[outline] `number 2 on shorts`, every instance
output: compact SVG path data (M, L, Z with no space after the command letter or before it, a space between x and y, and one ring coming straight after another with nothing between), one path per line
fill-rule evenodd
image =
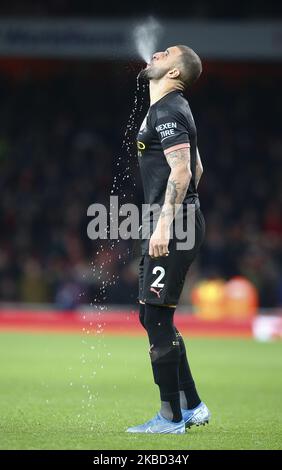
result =
M163 288L165 284L160 282L165 275L165 269L161 266L155 266L153 269L152 274L155 274L160 273L156 279L151 285L151 287Z

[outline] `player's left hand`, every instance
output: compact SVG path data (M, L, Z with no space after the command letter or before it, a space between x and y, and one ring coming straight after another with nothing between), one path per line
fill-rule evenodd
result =
M168 256L169 252L168 248L169 242L169 230L164 230L166 229L156 227L156 228L152 235L150 239L149 246L149 254L152 258L156 258L164 256Z

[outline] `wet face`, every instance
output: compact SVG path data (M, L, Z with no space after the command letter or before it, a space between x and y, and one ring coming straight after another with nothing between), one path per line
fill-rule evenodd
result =
M181 54L181 51L175 45L161 52L157 52L153 54L152 59L145 69L142 70L140 74L143 78L150 80L158 80L164 77L167 73L171 74L171 78L175 78L172 72L176 67L177 69L178 59Z

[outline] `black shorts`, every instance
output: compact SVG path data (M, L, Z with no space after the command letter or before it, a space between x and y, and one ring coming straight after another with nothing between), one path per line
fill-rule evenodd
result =
M205 235L205 222L204 217L200 209L197 209L195 213L195 243L193 248L189 250L177 250L175 240L171 240L169 246L169 253L168 257L151 258L148 253L144 254L141 258L139 266L139 300L147 303L161 305L177 305L182 291L186 275L199 250Z

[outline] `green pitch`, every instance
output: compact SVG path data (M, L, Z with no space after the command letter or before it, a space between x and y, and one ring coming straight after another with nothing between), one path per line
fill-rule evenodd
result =
M7 449L163 449L176 450L203 449L282 449L282 343L260 344L251 340L223 339L185 339L195 378L202 398L208 405L213 415L209 426L191 429L184 435L133 435L123 432L128 426L141 423L153 416L159 410L159 397L157 388L152 382L146 337L133 337L48 334L0 333L0 449Z

